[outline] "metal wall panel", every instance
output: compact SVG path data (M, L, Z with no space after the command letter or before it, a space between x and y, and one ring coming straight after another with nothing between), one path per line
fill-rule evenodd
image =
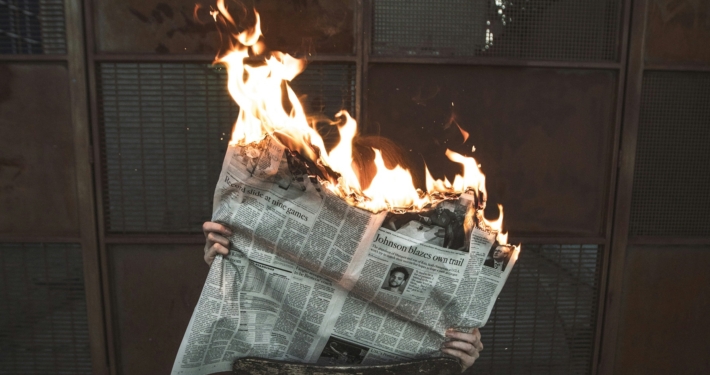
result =
M201 3L205 11L198 12L198 19L194 18L195 0L183 0L164 2L159 0L137 1L98 0L96 4L96 30L97 50L103 52L186 54L184 53L215 53L219 46L219 39L214 22L208 12L210 2ZM248 0L241 2L246 8L255 7L261 15L262 27L266 43L269 48L291 53L354 54L354 0L304 1L289 2L274 0L255 1ZM238 2L228 3L233 9L238 9Z
M226 73L223 68L197 64L137 63L102 63L100 67L100 98L99 102L104 144L104 214L108 231L115 233L134 233L201 232L201 224L211 218L212 198L224 155L238 111L226 88ZM353 110L354 102L354 67L349 64L313 64L294 81L295 92L302 97L307 113L330 116L343 107ZM333 128L327 125L325 130L330 132L332 142Z
M630 220L630 236L710 236L710 195L708 191L710 178L710 73L645 71L643 80Z
M591 61L617 61L619 57L622 1L614 0L577 1L571 0L556 1L546 0L519 1L499 0L494 1L482 0L447 0L434 2L425 0L404 1L400 0L374 0L373 49L374 55L415 56L489 56L538 60Z
M99 100L104 146L104 214L108 231L129 233L144 232L201 232L201 224L210 218L213 193L238 109L226 90L226 72L221 68L198 64L124 63L104 63L99 66Z
M112 290L114 329L117 339L116 345L119 362L119 373L135 375L144 374L166 374L170 371L193 310L196 305L209 268L204 262L201 245L116 245L108 247L110 267L110 282Z
M66 54L66 43L64 13L64 2L60 0L5 0L0 3L0 55L5 54Z
M82 251L78 244L14 244L0 243L0 300L0 374L91 374L91 360L82 264Z
M367 101L367 131L391 138L405 147L415 167L414 174L421 187L424 181L422 159L426 162L435 178L451 177L460 171L460 166L449 161L444 155L446 149L474 156L487 176L486 182L489 195L488 217L497 217L496 202L515 209L506 212L505 226L517 235L549 233L563 235L598 235L603 232L616 94L616 74L612 71L595 70L547 69L406 65L375 65L370 68ZM471 135L465 142L457 124Z
M672 1L668 0L649 0L649 11L647 23L646 44L646 61L652 63L710 63L710 5L707 1L691 0Z
M623 292L620 297L622 304L615 370L615 374L710 374L710 363L707 356L707 346L710 335L710 321L707 317L710 305L710 246L666 246L631 246L627 251Z
M487 325L480 330L484 348L479 359L470 370L470 374L556 374L565 375L590 373L593 358L601 267L601 248L596 245L524 245L520 257L497 301Z
M77 195L73 134L70 107L67 70L63 65L41 64L0 64L0 118L2 122L0 129L0 214L0 234L18 236L54 236L79 237Z

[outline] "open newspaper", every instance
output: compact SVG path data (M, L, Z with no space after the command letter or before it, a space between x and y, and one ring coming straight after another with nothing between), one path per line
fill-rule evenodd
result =
M518 248L497 244L496 234L476 219L478 212L474 195L463 194L456 199L444 200L428 211L397 214L383 212L376 214L350 206L308 175L304 163L272 137L244 146L230 146L224 161L214 200L213 220L232 228L230 255L217 257L214 261L180 347L172 370L172 374L206 374L229 370L235 358L253 356L282 360L329 364L375 364L442 355L440 349L449 328L464 330L483 326L517 258Z

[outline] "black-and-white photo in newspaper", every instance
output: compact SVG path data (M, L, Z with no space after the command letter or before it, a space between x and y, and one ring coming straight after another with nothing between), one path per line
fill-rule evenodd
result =
M327 365L348 365L361 364L368 352L369 348L331 336L326 343L316 363Z
M514 251L514 247L507 245L501 245L496 241L491 247L484 263L484 266L497 270L501 272L505 271L507 265Z
M384 290L401 294L403 293L406 287L408 281L413 272L411 268L402 266L398 264L393 263L390 268L381 287Z
M440 202L432 209L415 213L388 213L382 228L397 232L403 235L434 246L468 252L465 229L466 214L472 202L464 197L457 200L448 200Z

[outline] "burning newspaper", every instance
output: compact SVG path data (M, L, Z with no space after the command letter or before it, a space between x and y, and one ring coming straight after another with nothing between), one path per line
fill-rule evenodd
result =
M484 325L499 294L518 257L519 247L507 245L507 235L501 233L502 218L489 222L481 214L485 204L485 180L475 160L449 151L446 156L463 166L464 174L451 182L432 179L427 170L427 193L414 188L409 172L399 166L387 169L379 150L373 149L376 174L363 184L362 171L353 167L353 142L358 124L344 112L345 122L339 126L341 141L327 154L321 137L310 127L295 93L286 84L305 67L300 61L276 52L264 57L264 63L250 64L246 61L261 53L258 14L255 26L234 36L230 52L219 60L229 69L229 90L241 109L215 192L212 220L232 229L229 256L216 256L174 362L172 374L206 374L229 370L235 358L250 356L323 364L376 364L443 355L440 350L447 328L466 330ZM213 14L218 22L233 23L222 2Z
M274 138L268 137L261 142L244 146L231 146L226 155L216 192L213 219L233 229L229 256L215 259L182 343L173 370L173 374L203 374L229 370L235 358L248 356L326 364L375 364L431 356L440 356L445 330L452 327L466 328L483 326L517 258L519 248L498 245L495 233L477 225L466 226L466 219L476 221L475 197L470 194L439 202L432 210L402 214L374 213L351 206L306 174L300 160ZM491 255L497 250L508 254L497 262Z

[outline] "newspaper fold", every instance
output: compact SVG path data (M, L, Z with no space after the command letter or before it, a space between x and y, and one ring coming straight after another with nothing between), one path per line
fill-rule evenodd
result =
M431 211L404 214L372 213L351 206L309 177L306 166L273 137L267 137L259 143L229 147L215 192L212 220L232 228L229 256L217 256L211 267L201 295L179 349L172 373L190 375L229 371L235 358L247 356L325 364L375 364L439 356L446 328L465 330L483 326L517 258L519 248L496 244L496 234L476 220L477 207L473 195L463 194L457 199L441 201Z

